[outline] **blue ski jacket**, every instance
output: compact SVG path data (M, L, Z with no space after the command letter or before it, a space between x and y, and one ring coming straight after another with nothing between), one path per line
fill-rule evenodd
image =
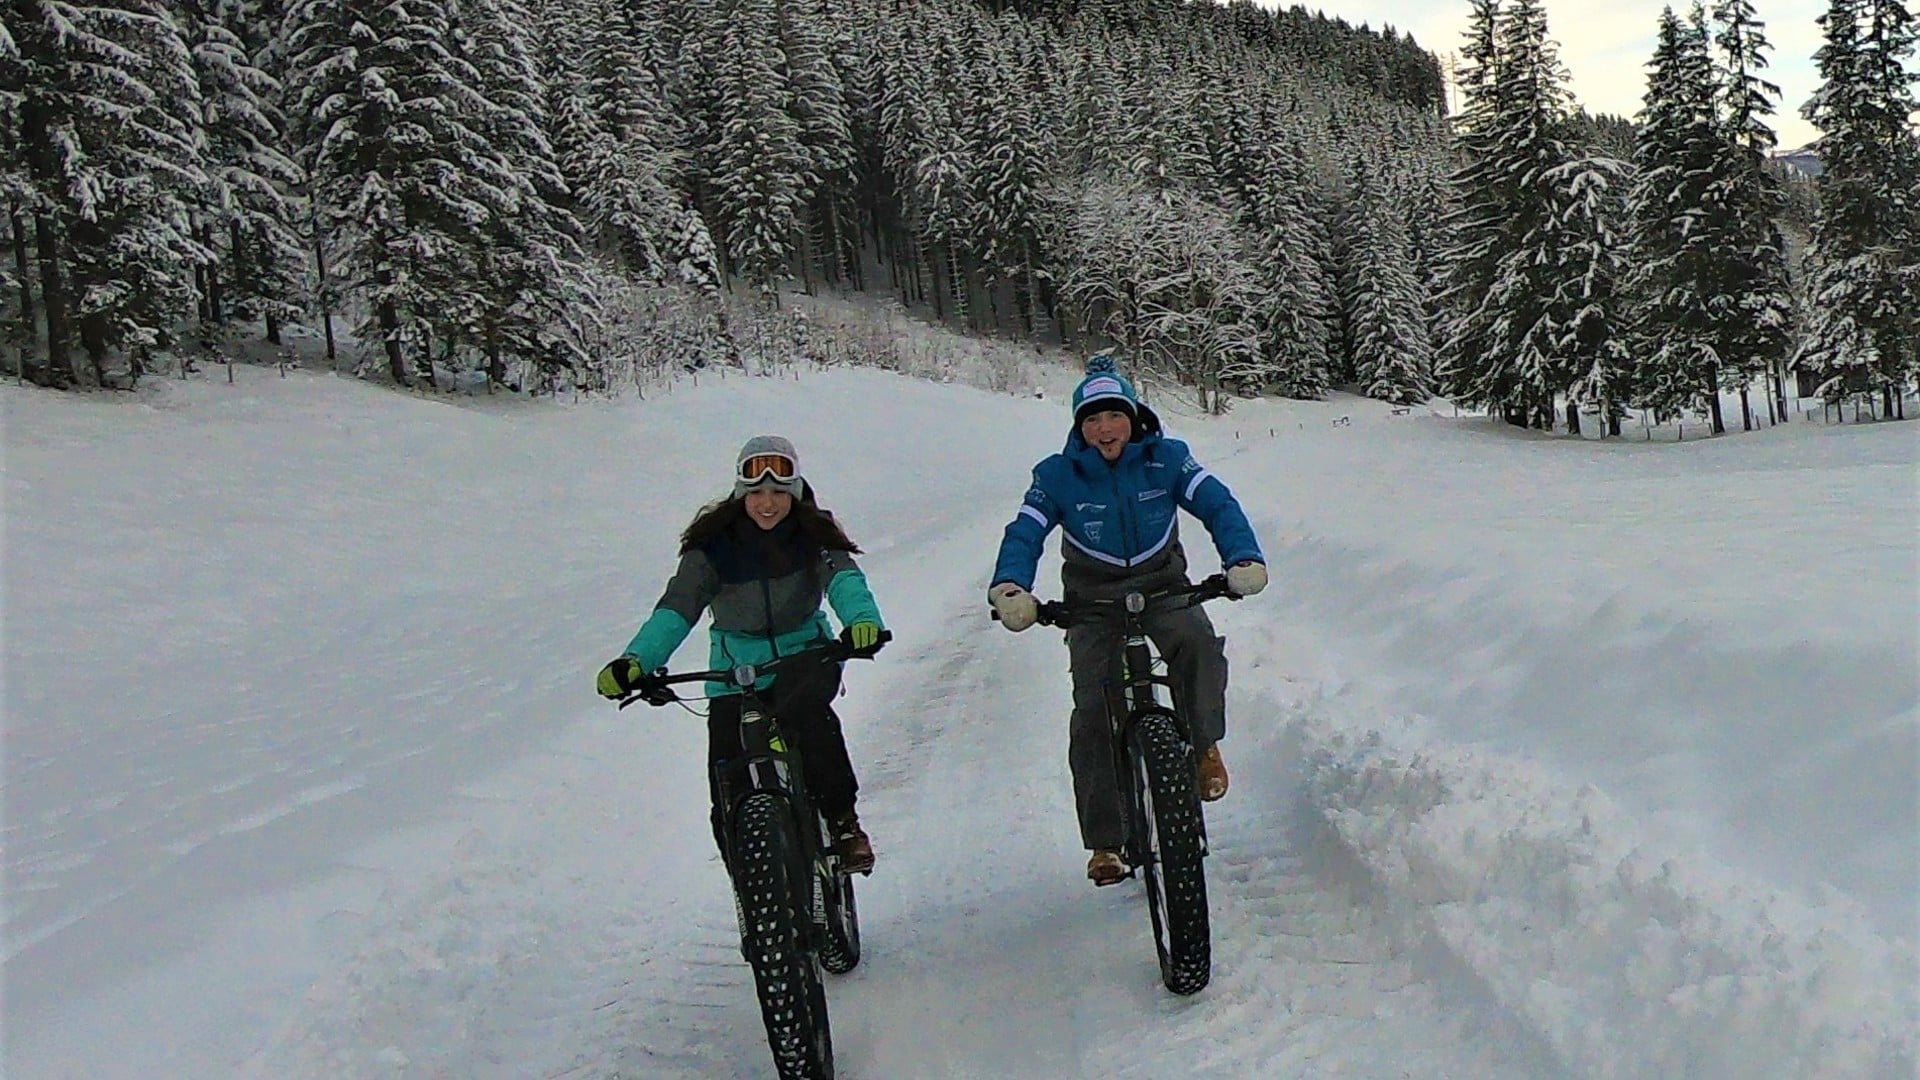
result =
M1186 560L1178 536L1178 510L1184 509L1202 522L1213 540L1223 566L1265 559L1243 509L1224 482L1199 464L1183 441L1165 436L1156 413L1143 404L1137 406L1137 432L1116 461L1110 463L1073 428L1062 451L1039 463L1016 516L1005 529L990 587L1009 582L1031 590L1047 537L1056 526L1062 530L1063 586L1070 595L1109 585L1186 577Z

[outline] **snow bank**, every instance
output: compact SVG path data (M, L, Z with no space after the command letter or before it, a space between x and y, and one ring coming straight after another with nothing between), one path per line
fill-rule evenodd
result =
M1454 749L1414 749L1376 728L1359 738L1322 718L1303 718L1299 735L1309 754L1303 797L1339 846L1363 867L1392 923L1415 945L1435 947L1474 976L1496 1006L1536 1035L1572 1074L1597 1077L1728 1076L1911 1077L1917 1059L1914 955L1875 936L1857 906L1839 897L1825 907L1805 907L1758 883L1739 883L1718 869L1662 855L1612 802L1589 784L1572 791L1561 779L1509 758Z
M1273 701L1245 668L1315 666L1292 627L1313 627L1320 693L1292 705L1287 739L1300 758L1300 810L1336 859L1357 868L1404 945L1482 990L1494 1020L1517 1030L1572 1075L1912 1077L1920 1057L1920 969L1915 960L1920 683L1915 646L1915 434L1911 429L1800 430L1681 448L1559 443L1431 417L1394 417L1363 402L1335 401L1316 406L1251 407L1232 419L1234 443L1210 440L1219 471L1260 510L1281 612L1273 626L1250 620L1232 630L1236 691Z

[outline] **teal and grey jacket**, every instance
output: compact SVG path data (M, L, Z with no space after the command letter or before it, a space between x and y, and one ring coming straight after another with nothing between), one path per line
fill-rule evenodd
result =
M744 520L697 548L686 551L657 604L625 650L649 673L664 667L705 611L711 613L709 667L717 670L760 663L833 638L834 634L822 604L824 599L844 626L863 621L884 625L865 578L848 551L821 550L803 537L791 517L769 531ZM736 691L728 684L708 683L709 696Z

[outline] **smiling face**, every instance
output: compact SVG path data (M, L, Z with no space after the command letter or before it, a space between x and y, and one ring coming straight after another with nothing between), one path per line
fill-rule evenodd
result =
M786 492L771 488L750 490L744 497L744 506L750 520L763 530L771 530L787 517L793 507L793 496Z
M1129 442L1132 432L1132 419L1127 412L1119 410L1106 410L1088 415L1080 424L1080 432L1084 440L1098 451L1105 460L1111 462L1117 460Z

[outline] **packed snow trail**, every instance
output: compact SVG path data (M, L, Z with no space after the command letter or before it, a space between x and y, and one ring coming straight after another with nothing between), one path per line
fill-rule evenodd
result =
M1506 1062L1500 1045L1476 1035L1473 1002L1436 993L1369 917L1366 899L1346 876L1315 874L1300 844L1279 701L1250 690L1236 694L1232 794L1210 808L1214 854L1208 859L1216 955L1214 984L1190 1000L1162 988L1140 883L1095 890L1084 878L1064 748L1069 685L1058 631L1006 634L986 618L983 579L1019 482L983 472L950 476L927 514L887 516L854 532L897 639L873 664L850 663L841 708L862 783L861 812L880 856L875 876L858 879L864 958L852 974L828 980L839 1073L850 1080L967 1077L1373 1075L1490 1078L1541 1075ZM595 731L625 724L662 743L636 753L602 747L613 760L656 761L683 794L662 836L607 837L603 821L502 826L528 835L502 868L472 874L431 893L415 924L344 980L372 989L322 1001L289 1057L269 1061L266 1075L372 1074L401 1060L429 1075L704 1078L772 1074L723 872L712 853L699 784L700 722L676 710L628 711ZM401 958L456 978L459 1013L438 1021L440 1039L411 1034L436 1023L400 1001L405 986L379 986ZM591 889L609 925L585 926L576 912L538 908L541 880L579 881L611 851L634 851L636 866ZM564 808L616 805L635 777L618 769L568 778ZM566 1024L557 1007L573 1009L574 1048L535 1062L519 1061L532 1026ZM396 1018L397 1054L362 1032L370 1014ZM519 985L573 987L560 1002L521 1001ZM1258 598L1218 615L1221 626L1264 618ZM1057 581L1057 559L1047 560L1041 581ZM450 1056L423 1058L420 1047L438 1045ZM563 930L591 944L552 941Z

